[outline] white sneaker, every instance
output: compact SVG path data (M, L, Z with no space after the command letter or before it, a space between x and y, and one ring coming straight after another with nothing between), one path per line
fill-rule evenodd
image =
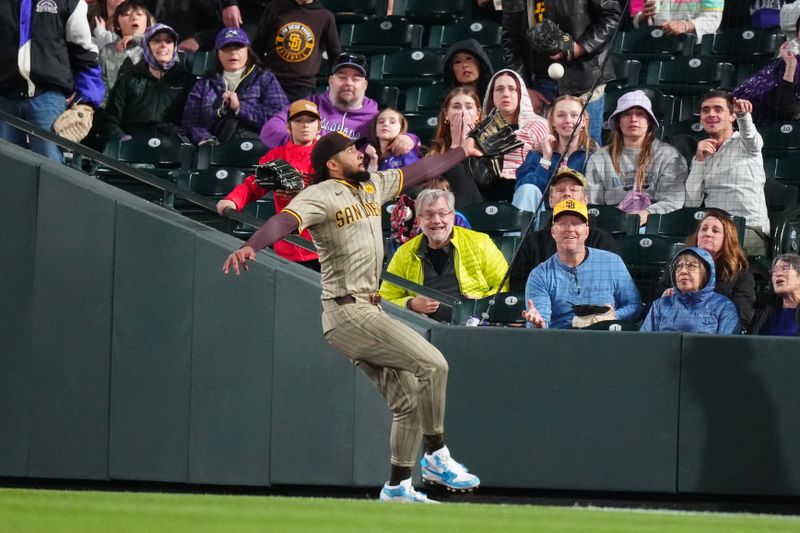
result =
M467 468L450 457L449 449L445 446L432 454L425 454L421 461L422 473L422 477L426 482L438 484L455 491L468 491L476 488L480 485L480 481L478 477L469 473Z
M429 499L426 494L415 490L412 485L411 478L402 481L398 486L390 486L387 482L383 487L380 494L380 501L388 501L410 503L424 503L439 504L440 502Z

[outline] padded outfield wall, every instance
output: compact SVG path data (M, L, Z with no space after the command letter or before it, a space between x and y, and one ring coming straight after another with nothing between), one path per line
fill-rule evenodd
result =
M345 358L328 347L320 332L319 275L263 252L247 274L237 277L222 276L221 263L241 241L0 141L0 157L6 199L0 217L0 475L4 477L152 481L252 486L288 484L379 486L387 477L389 413L373 386ZM444 352L450 364L446 436L455 454L480 475L485 486L626 491L795 495L800 493L800 433L800 389L794 384L800 372L800 345L796 339L724 338L694 335L525 330L456 327L439 324L387 304L386 309L418 330Z

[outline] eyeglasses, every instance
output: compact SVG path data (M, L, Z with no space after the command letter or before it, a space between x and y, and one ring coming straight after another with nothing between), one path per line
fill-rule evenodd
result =
M437 217L441 219L444 219L454 213L453 211L427 211L419 214L420 217L426 220L431 220Z
M673 268L676 272L685 269L690 272L694 272L701 268L699 263L681 261L673 265Z
M573 282L572 291L576 294L581 294L581 288L576 268L570 268L569 271L573 278Z
M792 265L780 265L782 266L777 266L771 269L770 270L770 274L774 276L775 275L780 273L781 274L787 274L793 269Z

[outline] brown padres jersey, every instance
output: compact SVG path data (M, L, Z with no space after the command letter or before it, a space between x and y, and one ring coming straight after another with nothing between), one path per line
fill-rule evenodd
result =
M330 179L314 185L300 192L284 210L298 219L300 231L308 227L318 252L321 266L322 300L353 294L377 292L383 264L383 237L381 223L381 208L384 203L396 199L403 187L403 174L400 169L379 172L372 172L370 180L354 185L342 180Z

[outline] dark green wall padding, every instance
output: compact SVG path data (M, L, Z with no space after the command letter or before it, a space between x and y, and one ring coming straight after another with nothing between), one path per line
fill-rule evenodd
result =
M320 327L319 275L264 252L244 276L222 276L221 263L240 241L0 141L0 158L7 201L0 217L0 477L131 480L252 486L299 484L377 487L387 478L390 414L373 386L347 359L326 345ZM385 303L385 309L411 325L443 351L450 364L446 433L453 454L480 475L485 486L577 490L800 495L800 425L799 344L796 339L725 338L693 335L554 331L455 327L438 324Z

